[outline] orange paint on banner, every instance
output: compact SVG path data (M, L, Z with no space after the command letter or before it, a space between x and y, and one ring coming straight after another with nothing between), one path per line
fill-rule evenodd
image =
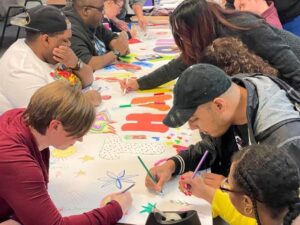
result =
M137 97L132 99L131 104L139 104L144 103L159 102L163 102L167 100L172 99L172 96L168 94L163 94L165 95L157 95L146 97Z
M170 108L170 106L165 104L160 104L152 103L148 103L150 104L141 105L141 107L147 107L156 109L162 111L168 111Z
M155 114L147 113L143 113L141 114L131 114L127 115L126 120L129 121L136 121L136 123L128 123L123 125L121 129L124 131L144 131L155 132L159 132L163 133L169 130L169 128L162 123L162 121L166 115L164 114Z

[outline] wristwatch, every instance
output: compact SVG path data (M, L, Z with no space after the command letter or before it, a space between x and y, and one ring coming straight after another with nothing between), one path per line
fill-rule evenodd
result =
M122 55L121 54L118 50L115 49L112 51L114 55L118 58Z
M83 68L84 64L82 60L79 58L78 59L76 66L73 68L71 69L77 71L78 71Z

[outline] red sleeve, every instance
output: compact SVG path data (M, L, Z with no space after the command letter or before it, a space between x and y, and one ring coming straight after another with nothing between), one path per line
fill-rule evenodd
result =
M113 201L102 208L95 209L89 212L79 215L67 217L62 217L50 198L41 168L27 152L20 149L14 149L19 153L16 160L0 160L0 175L1 179L0 186L0 196L13 210L15 215L23 225L100 225L108 225L116 223L122 216L122 210L119 204L115 201Z

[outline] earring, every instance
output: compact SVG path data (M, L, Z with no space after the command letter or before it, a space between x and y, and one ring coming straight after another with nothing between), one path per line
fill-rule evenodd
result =
M247 215L251 215L253 211L253 208L251 207L245 207L244 209L244 213Z

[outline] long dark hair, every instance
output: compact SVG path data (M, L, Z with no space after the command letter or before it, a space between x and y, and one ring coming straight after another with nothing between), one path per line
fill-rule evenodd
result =
M275 147L273 147L266 145L252 145L240 151L233 156L233 162L237 163L233 176L234 179L238 188L251 198L256 218L258 225L261 225L257 208L257 201L261 202L267 206L270 209L271 215L274 219L288 207L289 211L284 219L284 225L290 225L295 218L300 214L300 201L299 196L300 178L299 169L294 161L285 150L280 150Z
M248 30L260 25L258 23L253 26L246 25L244 26L232 22L227 19L225 15L232 16L237 16L245 14L251 14L251 13L232 10L224 9L218 4L210 2L206 2L206 0L184 0L173 12L170 16L170 23L175 41L182 53L181 58L186 65L190 65L200 63L202 59L204 50L212 41L220 36L219 31L221 25L230 28L228 29L243 30ZM255 16L259 18L256 14Z

